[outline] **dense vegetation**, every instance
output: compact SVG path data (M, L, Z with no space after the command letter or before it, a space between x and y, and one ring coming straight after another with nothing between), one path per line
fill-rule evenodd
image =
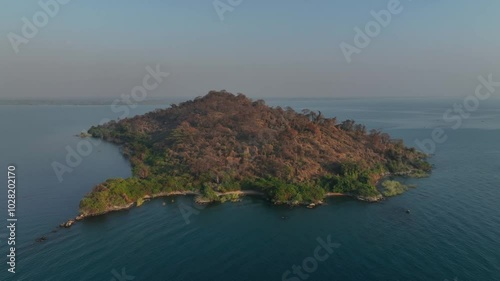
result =
M214 91L203 97L139 116L92 127L88 132L93 136L121 145L124 153L129 158L133 168L133 177L126 179L112 179L95 187L80 203L81 213L88 215L102 213L115 207L130 204L147 195L164 194L177 191L193 191L212 201L221 200L220 193L229 191L253 189L264 192L273 202L293 204L317 202L323 199L326 193L342 193L364 198L378 198L382 196L375 186L381 177L390 174L396 175L421 176L432 170L422 153L405 146L401 140L392 140L387 134L374 130L368 132L364 126L348 120L338 124L336 118L326 118L322 114L307 110L297 113L292 108L269 107L261 100L253 101L241 94L235 95L222 91Z

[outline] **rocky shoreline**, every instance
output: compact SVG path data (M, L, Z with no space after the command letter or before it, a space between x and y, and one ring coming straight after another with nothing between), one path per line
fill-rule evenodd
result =
M151 195L147 195L142 198L143 200L147 200L164 197L173 196L184 196L189 195L196 196L195 202L202 205L212 203L215 201L202 197L202 193L195 191L175 191L173 192L163 192ZM136 205L136 201L122 206L114 206L101 213L91 214L80 214L74 218L70 219L66 222L60 224L60 228L69 228L77 222L89 217L92 217L106 214L111 212L127 210ZM385 198L382 194L368 197L345 193L327 192L324 197L350 197L360 201L371 203L382 202ZM222 193L217 191L216 196L233 195L237 195L241 196L248 195L252 195L266 197L266 194L262 192L254 190L240 190L236 191L231 191ZM297 202L275 202L276 205L283 204L287 204L293 206L303 205L310 209L311 209L324 204L323 200L311 203ZM386 174L382 175L377 184L378 185L381 180L390 176L398 176L387 172Z
M114 206L109 208L103 212L91 214L80 214L74 218L72 218L65 222L59 225L60 228L69 228L77 222L85 219L86 218L98 216L117 211L127 210L133 207L137 202L133 202L128 204L120 206ZM206 204L214 202L210 200L205 201L201 199L202 194L198 192L194 191L176 191L174 192L163 192L151 195L146 195L141 199L147 200L164 197L173 196L184 196L188 195L197 196L196 202L199 204ZM237 195L241 196L246 195L250 195L265 196L265 194L261 192L253 190L242 190L238 191L233 191L222 193L215 193L219 196L230 195Z
M372 196L368 197L350 194L348 193L326 193L325 196L328 197L342 197L342 196L346 197L350 197L358 200L361 201L373 203L382 201L385 197L384 196L380 194L376 196Z
M81 214L65 222L60 224L60 228L69 228L75 224L76 222L84 220L85 218L98 216L117 211L127 210L136 205L136 201L128 204L120 206L115 206L108 208L105 212L90 214ZM164 197L173 196L184 196L189 195L196 196L195 201L198 204L207 204L212 203L215 201L202 197L201 192L191 191L176 191L174 192L163 192L156 194L143 196L142 200L147 200ZM360 201L372 203L383 201L385 196L380 195L368 197L361 196L345 193L337 193L331 192L325 194L325 197L350 197ZM238 190L240 191L218 192L216 194L217 196L232 195L244 196L245 195L252 195L266 197L266 194L262 192L254 190ZM312 209L325 203L322 200L317 202L310 203L298 202L275 202L276 205L285 204L292 206L297 206L302 205Z

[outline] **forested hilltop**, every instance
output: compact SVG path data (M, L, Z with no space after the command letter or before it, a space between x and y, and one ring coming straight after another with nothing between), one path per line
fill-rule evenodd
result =
M401 140L392 140L387 134L374 130L367 132L366 127L349 120L338 123L336 118L326 118L322 113L305 110L299 113L290 108L268 107L263 100L253 101L242 94L234 95L224 91L213 91L205 96L142 115L90 128L88 132L94 137L121 145L133 168L133 177L126 179L111 179L95 187L80 203L80 211L83 216L96 215L136 203L140 206L143 198L159 196L179 192L197 193L201 202L226 200L224 194L230 191L255 190L263 193L276 204L304 204L320 202L326 194L341 193L368 200L379 200L382 196L375 184L384 176L391 175L423 176L431 170L424 154L404 145Z

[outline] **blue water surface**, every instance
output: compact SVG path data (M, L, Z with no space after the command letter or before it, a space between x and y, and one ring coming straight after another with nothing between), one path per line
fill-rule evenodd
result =
M107 106L0 106L0 166L2 177L0 203L1 224L7 225L6 179L7 165L15 164L17 177L17 201L16 274L7 273L6 226L0 227L0 280L162 280L166 281L203 280L233 281L238 280L337 280L357 281L500 280L500 102L493 99L484 103L455 131L441 116L461 99L272 99L267 102L275 106L291 106L298 110L305 108L320 110L325 116L356 120L372 129L381 129L411 145L417 140L429 139L433 128L444 128L448 141L437 146L431 162L436 168L430 178L405 180L418 186L403 195L375 204L364 203L345 198L328 199L326 205L315 209L276 207L259 198L247 197L242 202L220 204L202 208L195 205L190 197L175 197L152 200L141 207L86 220L69 229L57 229L58 224L76 215L80 199L95 185L110 177L130 177L130 165L116 146L105 142L93 147L91 153L59 181L52 166L54 162L65 163L68 147L75 150L81 140L74 135L106 118L119 117ZM310 258L319 244L318 239L329 240L340 245L324 261L312 263ZM138 106L132 114L142 114L161 106ZM305 260L310 272L302 271L302 275L293 274L294 265L302 266ZM41 244L34 241L43 234L49 239ZM289 270L293 273L283 279L283 274ZM192 212L190 216L182 215L182 211Z

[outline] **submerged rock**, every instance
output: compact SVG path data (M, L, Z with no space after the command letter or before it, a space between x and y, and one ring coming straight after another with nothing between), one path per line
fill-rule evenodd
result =
M43 242L47 240L48 238L44 236L38 238L34 241L39 242Z
M361 201L370 202L379 202L383 200L385 198L380 194L378 195L372 196L366 197L368 196L356 196L356 200L357 199Z

